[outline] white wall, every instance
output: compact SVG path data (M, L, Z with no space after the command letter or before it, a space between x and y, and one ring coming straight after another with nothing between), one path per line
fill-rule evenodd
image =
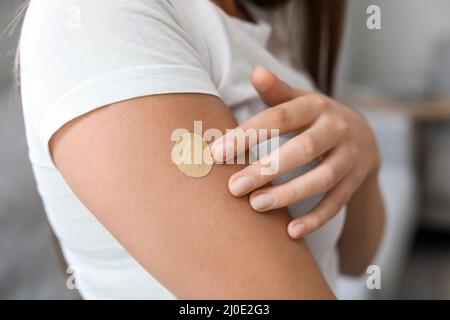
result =
M382 89L388 89L404 91L420 91L427 86L428 75L435 53L435 49L443 38L450 39L450 0L349 0L348 17L348 40L344 49L344 66L342 76L345 81L374 84ZM371 4L378 4L381 8L382 30L367 30L366 25L366 9Z

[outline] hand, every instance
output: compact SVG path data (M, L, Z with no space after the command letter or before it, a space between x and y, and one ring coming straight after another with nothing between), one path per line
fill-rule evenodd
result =
M308 213L290 222L288 226L288 234L296 240L316 230L330 220L343 208L367 177L377 175L381 162L374 136L365 119L354 110L320 93L300 91L292 88L265 69L257 67L252 76L252 83L264 101L272 107L260 113L215 141L212 145L212 152L216 161L221 162L237 155L235 149L237 128L245 132L250 129L279 129L280 134L291 132L301 132L281 146L276 153L279 163L279 170L273 175L262 175L260 169L276 154L273 152L231 176L229 180L229 190L235 196L241 196L250 193L250 203L255 211L264 212L277 208L283 207L322 193L326 193L320 203ZM297 167L302 166L318 157L321 162L312 170L281 185L266 185L272 180ZM259 143L265 138L260 137ZM246 147L251 147L251 142Z

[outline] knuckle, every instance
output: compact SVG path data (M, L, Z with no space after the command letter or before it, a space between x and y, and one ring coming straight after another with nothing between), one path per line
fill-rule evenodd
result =
M311 136L307 135L305 135L300 141L300 148L303 153L308 157L313 157L316 155L317 149L317 145L313 138Z
M323 111L324 110L326 109L328 105L328 101L327 98L319 94L315 94L313 100L314 98L314 103L317 107L318 108Z
M342 119L338 119L336 122L336 129L339 134L344 137L348 137L350 134L350 127L348 123Z
M292 98L292 102L294 102L294 105L299 106L303 105L303 104L305 100L305 96L299 95L301 96L298 96L293 99Z
M265 184L272 177L269 175L265 175L261 173L264 172L265 164L258 160L243 170L247 175L252 175L256 183L256 187L259 187Z
M277 206L286 206L295 202L296 198L296 193L294 189L290 187L279 187L275 193L276 195L277 202Z
M335 185L338 179L338 173L335 167L334 167L330 165L325 165L322 169L322 180L326 188L328 189Z
M279 108L276 108L270 109L270 114L269 114L276 128L281 128L285 126L286 126L288 119L288 115L286 109L278 107Z
M330 201L328 210L328 215L332 216L334 217L344 206L346 202L346 199L342 198L340 199L336 199L336 201Z

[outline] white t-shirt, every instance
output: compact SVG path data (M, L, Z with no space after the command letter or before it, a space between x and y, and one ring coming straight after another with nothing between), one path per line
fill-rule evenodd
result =
M276 53L269 52L267 44L271 35L271 24L261 20L254 24L228 16L209 0L174 0L166 1L144 0L32 0L25 19L20 44L21 58L22 99L30 158L39 190L50 222L61 243L61 247L70 267L75 271L76 284L84 298L95 299L133 298L138 299L170 299L175 297L137 263L72 192L50 159L48 149L48 140L64 124L85 113L102 106L132 98L156 94L189 92L215 95L221 98L232 111L239 123L266 108L249 81L252 70L259 65L268 68L294 87L308 89L313 88L307 77L276 58ZM345 218L342 212L324 227L306 239L329 284L333 286L338 270L336 244ZM292 216L298 216L317 203L317 198L289 207ZM304 168L290 174L289 178L304 172Z

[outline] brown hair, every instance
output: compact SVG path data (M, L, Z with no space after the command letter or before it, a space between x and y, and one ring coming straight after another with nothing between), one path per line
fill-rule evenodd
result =
M292 1L297 1L303 9L303 13L299 12L298 19L304 19L303 27L305 29L296 33L302 34L301 49L302 65L307 72L311 75L318 89L327 94L331 94L333 90L333 83L343 30L344 17L346 0L250 0L260 7L269 9L286 4ZM290 41L298 41L298 39L293 39Z

